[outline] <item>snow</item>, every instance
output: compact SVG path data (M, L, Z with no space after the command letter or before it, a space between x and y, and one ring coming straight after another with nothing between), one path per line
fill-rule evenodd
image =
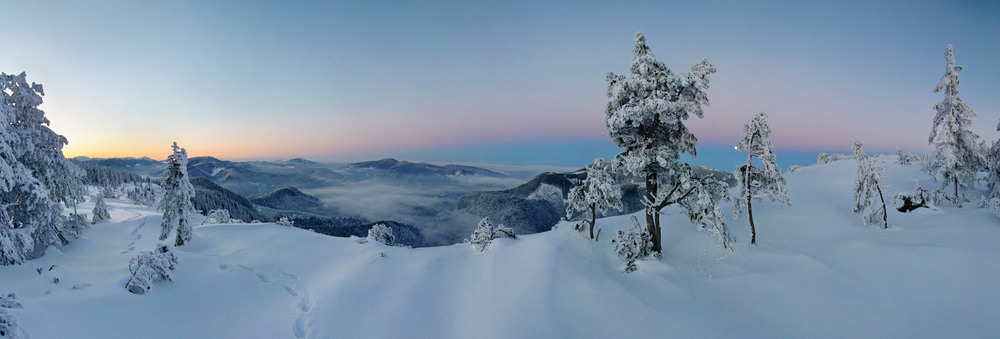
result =
M995 311L1000 299L1000 222L990 210L975 208L922 208L905 214L890 210L891 229L866 228L851 212L856 163L851 160L799 168L785 177L795 205L763 202L754 206L758 245L748 247L749 231L746 220L731 221L735 251L723 250L717 239L691 225L676 206L665 210L662 261L639 261L636 273L623 273L625 264L612 253L611 233L631 227L630 215L599 219L604 235L598 243L575 231L567 221L548 232L496 240L483 253L466 244L423 248L393 247L354 238L336 238L273 224L206 225L195 228L191 242L174 250L179 262L170 282L158 282L143 296L125 291L129 259L156 246L162 213L124 200L106 199L112 218L86 229L78 240L19 266L0 266L0 294L16 293L23 307L5 310L19 319L19 327L32 338L393 338L521 338L745 337L990 337L1000 330ZM916 178L924 186L932 182L917 166L896 165L893 157L874 157L883 167L887 193L908 191ZM80 204L83 211L93 207L93 202Z

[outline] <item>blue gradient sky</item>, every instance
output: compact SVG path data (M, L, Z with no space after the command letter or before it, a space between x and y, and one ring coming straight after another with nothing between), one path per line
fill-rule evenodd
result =
M67 155L164 157L175 140L192 154L228 158L293 158L357 160L385 156L407 157L413 160L584 165L595 157L612 157L615 148L604 134L605 72L627 72L635 32L642 30L657 57L679 72L706 56L718 69L708 92L712 103L704 117L688 123L705 148L728 149L741 137L743 123L760 110L769 114L778 151L848 151L850 138L863 138L869 151L925 150L935 105L944 95L931 92L945 71L944 46L953 43L958 63L965 66L959 95L979 114L973 129L988 141L996 140L1000 104L1000 5L990 1L841 1L825 4L797 1L668 2L662 1L585 2L390 2L374 1L342 2L174 1L152 2L10 1L0 4L8 30L0 57L0 72L28 72L29 79L46 86L45 109L54 129L70 139Z

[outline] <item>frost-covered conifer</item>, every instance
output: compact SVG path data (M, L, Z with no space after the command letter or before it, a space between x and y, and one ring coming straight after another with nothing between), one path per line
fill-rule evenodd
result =
M897 152L898 158L897 162L902 165L910 165L914 163L914 162L918 162L922 160L920 157L909 152L904 152L897 146Z
M20 264L39 248L52 244L64 244L69 235L61 229L62 223L61 213L63 208L60 202L71 204L83 198L78 178L83 172L63 156L62 148L67 142L64 137L53 132L48 126L49 122L38 107L42 102L43 90L41 85L34 83L28 84L25 74L11 75L0 73L0 265Z
M986 160L981 151L978 135L969 130L972 118L978 115L958 97L959 74L964 67L955 64L952 47L949 43L944 53L947 61L946 72L934 92L945 92L945 99L934 106L936 113L928 143L933 146L934 152L927 167L934 180L942 184L932 194L935 205L947 201L959 206L968 200L967 195L971 185L980 182L977 172L985 168Z
M233 221L228 210L224 209L215 209L217 210L212 210L207 214L203 225L208 224L225 224L232 223Z
M274 223L279 226L292 227L293 227L295 221L291 220L290 220L286 217L282 217Z
M981 202L981 206L990 209L1000 216L1000 138L987 150L985 156L987 163L987 169L988 173L986 183L988 190L988 194ZM997 130L1000 131L1000 123L998 123Z
M640 259L645 258L653 254L651 236L639 223L636 217L632 214L631 219L633 223L633 227L626 233L619 229L612 241L614 245L614 251L617 256L626 263L625 273L629 273L637 270L636 261Z
M692 115L703 117L703 107L709 103L705 91L709 85L709 75L717 70L705 60L693 65L688 73L674 73L663 63L657 60L648 47L643 33L639 32L635 37L634 55L628 75L617 75L609 72L607 76L609 101L606 108L606 125L610 137L623 151L614 158L614 165L628 173L643 177L645 182L645 205L647 230L652 238L652 251L662 254L660 214L665 207L678 203L700 187L689 165L679 161L680 153L688 153L696 157L697 138L682 123Z
M169 237L172 230L176 227L176 234L174 246L182 246L191 239L191 229L190 218L194 211L191 199L195 194L194 188L190 183L187 168L187 153L185 149L178 147L175 141L172 146L173 152L167 159L166 177L162 185L164 192L164 197L161 204L161 208L164 212L160 238L161 242Z
M824 164L829 163L840 160L851 159L852 157L851 155L841 154L834 154L820 153L817 157L817 164Z
M132 258L129 265L129 270L132 276L126 283L126 289L130 292L136 294L142 294L151 289L152 284L159 281L171 281L170 271L174 270L177 263L177 258L167 245L160 244L155 250L141 253L136 257Z
M68 142L66 138L49 129L49 121L38 107L42 104L44 92L41 85L27 82L24 72L18 75L0 74L0 93L9 123L4 132L10 134L14 142L9 144L16 158L44 188L28 194L24 192L13 194L22 196L21 203L9 207L8 212L11 218L34 228L31 234L38 246L44 246L52 244L65 244L67 235L61 231L59 217L63 208L60 203L70 207L83 200L83 189L79 181L84 174L83 170L64 157L62 149Z
M736 148L740 151L748 153L745 163L737 168L734 173L735 179L740 190L733 209L734 215L738 218L743 210L747 211L751 233L751 244L755 244L756 233L752 210L751 200L761 201L764 197L768 198L773 202L780 202L790 205L785 179L775 162L775 156L773 152L773 145L769 139L770 130L765 113L760 112L744 126L745 135L739 142ZM759 159L760 167L754 164L753 158Z
M689 222L696 225L701 229L708 229L719 239L723 247L731 250L731 237L728 227L725 223L725 219L721 210L721 202L725 202L730 200L729 185L711 178L705 178L701 183L699 188L694 195L680 201L681 206L685 209Z
M395 246L395 238L391 228L383 224L375 224L372 228L368 230L366 242L371 242L371 241L384 243L386 245L391 246Z
M151 207L157 205L157 196L163 196L158 191L163 189L161 187L152 183L143 182L128 185L125 189L126 193L126 198L136 204Z
M861 140L854 140L853 145L854 153L858 163L858 176L854 186L854 206L853 213L860 213L865 224L868 225L878 225L884 228L888 228L887 215L884 198L880 186L880 174L881 168L874 163L872 159L868 158L863 149ZM879 201L872 201L877 192Z
M506 238L517 239L516 235L512 229L503 225L495 226L491 223L488 217L484 217L479 223L469 238L465 239L465 243L471 244L481 252L495 239Z
M99 193L94 197L95 201L95 206L93 210L93 214L92 223L95 224L98 222L105 220L110 219L110 215L108 211L107 206L104 199L104 195Z
M612 208L621 211L623 208L621 200L621 189L609 171L610 164L599 158L591 164L586 166L587 177L581 184L571 189L567 195L567 208L566 213L568 219L576 212L590 212L589 219L585 218L581 223L589 226L590 239L595 239L594 228L598 213L603 215Z

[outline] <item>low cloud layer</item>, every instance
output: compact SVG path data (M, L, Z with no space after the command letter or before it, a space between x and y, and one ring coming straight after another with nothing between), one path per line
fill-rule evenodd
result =
M422 231L429 245L445 245L460 242L476 227L479 217L455 209L455 201L464 194L475 191L500 190L517 186L525 181L520 179L471 176L450 177L453 184L432 186L421 184L420 182L408 183L397 181L377 181L371 180L330 187L305 190L305 192L322 200L326 206L335 209L339 214L360 216L374 221L383 220L392 220L414 225Z

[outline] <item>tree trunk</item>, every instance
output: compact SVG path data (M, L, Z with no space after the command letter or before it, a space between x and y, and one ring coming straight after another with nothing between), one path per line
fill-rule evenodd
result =
M751 199L751 195L749 193L747 196L747 208L749 220L749 223L751 231L751 245L755 245L756 234L755 229L754 221L752 215Z
M887 217L887 212L886 208L882 191L879 185L877 184L876 183L876 188L877 188L882 205L883 213L883 217L884 227L882 228L886 229L888 228Z
M590 207L591 209L591 221L589 227L590 238L593 239L595 238L594 233L594 225L596 222L596 203L592 203Z
M959 207L961 207L961 201L959 195L958 187L959 183L957 177L957 175L954 179L955 204Z
M652 251L656 253L662 253L659 219L659 215L655 206L647 205L645 209L646 213L647 230L652 239ZM649 204L655 203L658 188L657 185L657 181L656 172L651 169L646 171L645 185L646 187L646 199Z

